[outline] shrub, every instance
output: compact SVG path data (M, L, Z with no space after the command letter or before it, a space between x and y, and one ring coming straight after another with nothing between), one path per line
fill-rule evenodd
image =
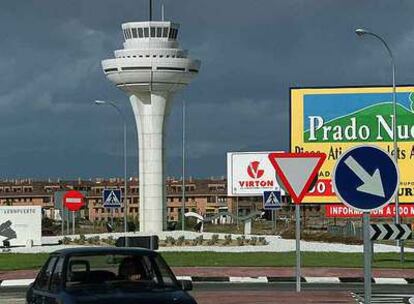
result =
M98 245L100 242L100 237L98 236L93 236L95 237L91 237L87 239L87 243L90 244Z
M229 235L225 235L224 238L223 245L230 245L232 241L232 237L230 233Z
M213 237L207 242L207 245L212 246L217 244L219 239L219 235L215 234L211 236Z
M203 243L203 236L201 235L199 236L194 239L193 240L193 246L202 245Z
M115 240L112 236L110 236L106 239L102 239L102 243L103 242L109 245L114 246L116 241Z
M71 243L72 241L73 240L69 237L63 237L62 242L64 245L67 245Z
M259 237L258 239L258 243L261 245L268 245L268 242L267 242L265 237Z
M252 237L249 242L249 244L253 246L257 245L258 238L256 237Z
M176 242L177 247L178 246L182 246L183 245L185 240L185 236L182 236L178 237L178 238Z
M170 244L168 245L174 246L176 243L176 241L173 237L169 236L167 236L165 242L166 240L167 245Z
M245 242L245 238L243 237L237 237L236 241L237 239L237 245L239 246L243 246Z

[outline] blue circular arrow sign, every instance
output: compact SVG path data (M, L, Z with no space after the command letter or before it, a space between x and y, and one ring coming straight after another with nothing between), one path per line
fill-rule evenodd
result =
M333 171L333 186L337 195L341 200L345 204L352 208L362 211L370 211L384 207L397 193L399 181L399 173L397 165L388 153L375 146L369 145L362 145L350 149L343 153L337 161Z

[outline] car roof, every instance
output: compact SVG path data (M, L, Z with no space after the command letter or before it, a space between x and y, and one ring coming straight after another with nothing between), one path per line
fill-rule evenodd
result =
M52 254L65 255L84 255L105 254L133 254L150 255L154 255L158 254L155 251L143 248L119 247L88 247L82 246L84 247L78 247L66 248L62 249L52 252Z

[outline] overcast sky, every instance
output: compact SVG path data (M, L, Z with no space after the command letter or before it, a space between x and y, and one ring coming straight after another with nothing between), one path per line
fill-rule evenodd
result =
M221 176L226 174L226 151L285 150L289 148L289 87L297 86L389 85L391 81L389 61L384 48L375 39L359 38L353 33L356 27L365 27L383 36L388 42L396 57L398 84L414 84L414 1L306 0L154 0L154 19L160 19L160 3L165 3L166 19L181 23L179 38L182 47L189 49L191 57L201 59L202 65L198 78L175 97L167 129L167 176L179 176L181 164L181 100L187 100L187 120L188 174L197 177ZM94 105L95 98L117 101L128 116L128 148L129 176L136 176L138 171L136 130L128 98L105 78L100 65L102 59L113 57L113 50L122 48L121 23L131 21L145 21L148 17L147 0L58 0L18 1L9 0L0 2L0 177L75 178L122 176L122 125L113 109Z

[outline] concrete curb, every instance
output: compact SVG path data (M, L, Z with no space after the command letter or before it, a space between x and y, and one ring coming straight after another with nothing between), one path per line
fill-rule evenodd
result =
M189 276L177 276L177 279L182 280L190 280L195 283L226 283L243 284L250 283L254 284L273 283L291 283L296 281L296 277L273 277L269 276L249 277L218 276L211 277ZM363 283L363 277L301 277L301 282L309 284L342 284ZM414 284L414 278L388 278L383 277L379 278L372 278L372 283L380 285L401 285ZM0 287L24 287L30 285L35 279L15 279L13 280L6 280L0 281Z

